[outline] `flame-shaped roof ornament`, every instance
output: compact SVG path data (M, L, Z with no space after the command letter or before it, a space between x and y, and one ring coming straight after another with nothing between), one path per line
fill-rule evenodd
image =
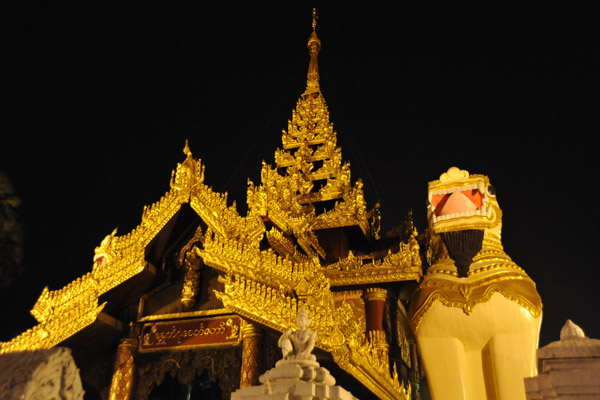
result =
M321 42L316 33L316 23L317 17L315 8L313 8L312 23L312 32L309 38L307 46L309 51L310 57L307 79L307 87L302 97L321 92L320 91L318 65L318 54L321 48Z

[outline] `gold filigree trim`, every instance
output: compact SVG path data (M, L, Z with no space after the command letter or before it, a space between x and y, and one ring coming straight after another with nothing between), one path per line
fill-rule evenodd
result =
M0 354L7 352L49 348L59 343L94 322L105 304L98 306L98 297L143 271L147 265L145 258L145 248L168 222L189 199L193 187L204 182L204 168L200 160L193 159L186 141L184 151L186 158L183 163L177 165L171 176L170 189L159 201L143 209L141 222L134 230L123 236L116 236L116 229L104 238L100 246L95 249L94 262L91 272L79 278L60 289L52 291L45 287L31 312L39 323L34 327L8 342L0 343Z
M325 255L312 232L316 230L358 225L366 236L378 236L378 214L367 210L363 192L363 185L359 178L353 186L351 182L350 164L342 161L341 149L336 145L336 134L330 121L326 103L320 92L313 96L301 97L292 113L292 118L288 123L288 130L283 132L282 141L283 149L276 150L275 157L276 169L263 162L261 173L261 186L256 186L250 181L248 187L248 207L252 212L267 218L284 234L296 236L297 243L309 257L318 255L324 259ZM333 208L325 211L319 210L319 202L337 200Z
M368 284L414 280L419 280L422 275L422 263L419 251L419 246L414 236L411 236L408 243L400 242L398 251L394 252L390 250L383 258L375 259L370 256L355 256L351 251L347 257L327 266L325 272L332 286Z
M282 332L295 326L295 318L300 307L304 304L312 320L311 327L318 332L316 346L330 352L338 365L358 379L367 387L383 399L407 399L411 397L400 397L404 390L404 384L400 383L397 375L390 374L388 353L383 354L380 346L375 345L365 334L359 321L355 321L353 307L344 300L336 307L334 303L333 293L326 287L316 290L320 285L318 278L310 279L310 272L305 268L302 273L307 274L309 279L302 279L303 284L307 286L298 288L303 294L282 295L278 289L244 277L228 275L220 278L224 285L224 291L215 293L228 309L253 321Z
M163 320L184 319L199 317L210 316L216 316L220 315L231 314L231 311L225 308L219 308L221 309L202 310L185 312L164 314L158 314L146 316L138 319L138 322L159 321Z
M369 287L371 288L367 288L363 296L366 302L375 301L381 301L385 302L387 299L387 289L380 288L374 287Z
M519 271L509 270L501 270L470 282L465 282L431 277L423 281L419 287L414 293L410 312L411 318L410 323L414 333L416 332L422 319L437 300L446 306L460 308L468 315L472 312L475 306L488 301L494 293L499 293L508 299L515 302L529 311L532 316L536 318L541 315L542 309L541 299L535 288L535 283L525 274Z

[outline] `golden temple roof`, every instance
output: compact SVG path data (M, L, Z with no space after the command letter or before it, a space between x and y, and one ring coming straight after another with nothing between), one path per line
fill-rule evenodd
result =
M51 291L45 288L31 312L39 324L8 342L0 343L0 353L53 347L92 324L105 309L106 302L100 303L100 297L149 268L146 249L186 203L202 221L202 225L183 247L197 255L199 260L219 272L223 290L215 292L225 308L252 321L282 332L294 326L298 308L305 304L318 334L317 346L331 353L334 361L381 398L399 399L404 390L393 367L377 353L362 325L357 322L351 305L331 290L333 286L361 286L420 279L421 264L415 230L409 238L383 254L355 254L351 251L332 260L319 233L325 230L355 228L369 241L378 240L379 214L377 208L368 211L361 180L351 181L350 162L344 162L327 105L319 87L318 59L321 43L316 33L316 13L313 9L312 30L308 43L310 58L305 92L301 95L282 135L282 146L274 152L274 167L263 161L260 184L248 183L247 195L248 211L246 216L241 216L234 205L228 205L227 195L216 192L204 182L205 168L201 161L193 157L187 141L184 148L185 160L176 166L171 178L169 191L157 202L144 208L139 226L123 236L116 236L116 229L96 249L92 271L61 289ZM188 269L181 300L188 307L199 290L194 272ZM193 268L186 264L179 268Z

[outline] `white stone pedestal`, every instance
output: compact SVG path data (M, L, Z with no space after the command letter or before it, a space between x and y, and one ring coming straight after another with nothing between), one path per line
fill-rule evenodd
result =
M62 347L55 347L50 349L23 352L7 353L0 356L0 398L4 400L49 400L53 399L70 400L83 400L84 393L78 369L72 357L70 349Z
M250 400L259 399L282 400L311 400L315 399L324 400L356 400L356 398L343 388L335 385L335 380L330 374L328 370L320 366L318 362L310 360L279 360L274 367L258 378L263 385L242 388L232 393L231 400Z
M297 322L298 330L287 330L280 337L278 344L282 351L283 359L278 361L274 367L258 378L262 385L241 388L231 394L231 400L256 400L260 399L279 400L358 400L342 387L335 385L335 380L331 375L328 370L320 366L312 352L316 339L316 332L308 329L311 322L303 305L297 315Z
M561 332L561 339L538 350L538 376L525 378L525 388L528 400L600 400L600 340L587 338L579 327L568 320Z

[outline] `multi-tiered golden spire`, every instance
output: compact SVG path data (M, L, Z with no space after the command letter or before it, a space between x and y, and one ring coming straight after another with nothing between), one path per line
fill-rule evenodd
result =
M316 13L316 9L313 8L312 25L312 32L309 38L307 46L311 57L308 70L307 89L302 95L305 96L320 92L319 82L318 61L318 54L321 48L321 42L316 33L316 22L317 18Z
M342 160L341 148L337 144L337 134L334 130L327 105L320 90L317 57L322 45L316 33L317 15L313 8L312 23L312 31L307 44L310 56L306 90L299 99L288 123L288 129L283 131L282 140L282 148L275 152L276 169L265 163L261 174L262 185L256 189L252 183L249 189L248 205L250 210L259 210L262 215L268 217L281 231L301 234L307 240L297 240L306 254L326 256L317 242L312 231L337 227L359 226L366 235L372 234L370 214L367 210L360 178L354 185L351 181L350 164Z

